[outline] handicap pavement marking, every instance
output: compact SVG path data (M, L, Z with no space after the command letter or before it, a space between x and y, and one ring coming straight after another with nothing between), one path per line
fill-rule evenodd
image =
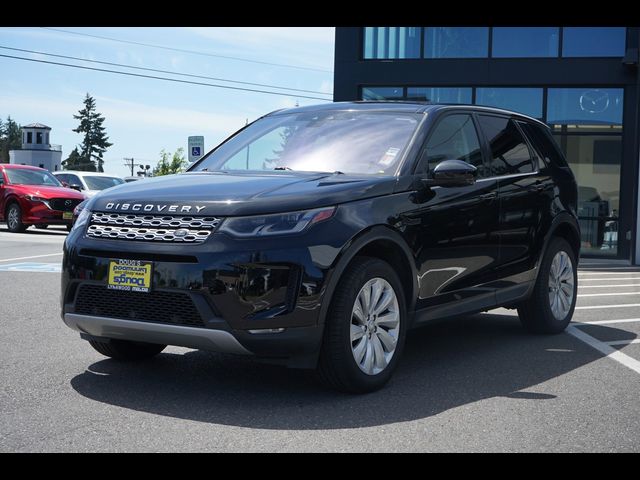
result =
M0 271L36 272L49 273L61 273L61 263L47 263L25 262L20 263L16 263L0 265Z

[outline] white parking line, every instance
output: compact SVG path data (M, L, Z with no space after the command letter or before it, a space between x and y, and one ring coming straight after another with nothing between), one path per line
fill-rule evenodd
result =
M571 323L576 326L587 325L599 325L606 324L627 323L640 322L640 318L632 318L628 319L606 320L595 321L577 322Z
M28 259L46 257L59 255L63 255L63 251L58 253L48 254L31 256L21 257L12 258L6 259L0 259L0 262L3 262L21 260Z
M579 277L580 282L589 281L621 281L636 280L640 281L640 276L638 277L627 277L619 278L621 277L609 278L583 278Z
M609 267L604 266L600 267L589 267L588 270L594 270L592 271L601 270L630 270L637 271L638 267L634 266L618 267Z
M569 326L566 331L566 332L604 354L607 357L623 365L640 374L640 361L637 360L627 355L607 344L598 340L582 331L574 326Z
M597 271L583 272L579 271L577 276L586 276L609 275L640 275L640 271L633 271L617 272L601 271Z
M621 308L640 307L640 303L636 303L632 304L607 305L585 306L575 307L576 310L599 309L618 308Z
M622 292L620 293L607 293L587 294L578 294L578 298L583 297L588 297L607 296L613 296L634 295L640 295L640 293L638 292Z
M621 345L640 344L640 339L632 339L630 340L622 340L606 342L608 346L609 345L612 346Z
M580 285L579 288L605 288L624 287L640 287L640 284L615 284L613 285Z

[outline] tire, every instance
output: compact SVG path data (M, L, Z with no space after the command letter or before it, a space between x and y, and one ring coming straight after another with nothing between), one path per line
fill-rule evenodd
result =
M20 206L16 203L11 203L7 209L5 219L6 217L7 226L9 231L15 233L20 233L25 231L27 227L22 221L22 216Z
M136 361L150 358L160 353L167 345L138 342L123 340L116 340L114 339L107 342L103 342L95 340L90 340L89 343L96 351L108 357L121 361Z
M317 375L324 384L333 389L350 393L365 393L380 389L389 381L402 353L406 336L407 318L405 297L402 285L397 274L389 264L379 259L368 257L357 257L344 273L335 290L326 316L324 336L317 369ZM361 322L356 313L356 300L360 306L366 300L359 295L367 290L371 292L371 288L382 288L377 300L389 299L388 294L394 294L387 306L378 311L379 317L371 316L367 322L366 308ZM360 356L361 361L356 361L356 355ZM377 323L384 317L384 321Z
M48 224L35 224L35 228L42 229L46 229L48 226Z
M564 239L558 237L551 240L542 260L538 276L531 297L518 306L518 314L523 327L532 333L555 334L563 332L570 322L574 311L577 298L577 265L576 256L568 242ZM556 289L557 281L556 274L558 270L565 273L559 283L560 287ZM554 266L554 258L559 262L568 261L572 272L567 271L564 263L559 263ZM556 300L555 307L555 314L552 306Z

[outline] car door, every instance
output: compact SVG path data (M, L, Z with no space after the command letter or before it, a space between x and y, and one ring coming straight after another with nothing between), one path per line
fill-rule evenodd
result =
M541 175L534 160L534 156L522 132L514 120L505 116L479 114L478 119L481 130L485 136L489 151L489 165L490 175L496 177L498 185L499 207L499 216L497 232L499 237L499 254L496 275L500 281L498 299L500 303L509 300L509 289L515 289L510 293L517 298L519 290L526 290L526 272L533 268L532 255L542 212L544 191L548 186L548 179Z
M498 251L498 240L495 234L498 219L497 196L497 181L487 177L483 152L475 121L471 113L449 113L438 119L428 135L423 151L418 161L415 172L417 176L430 178L435 167L443 160L462 160L478 168L478 177L475 184L455 187L430 187L416 193L414 201L415 209L407 215L418 225L416 242L419 292L416 307L422 314L417 315L416 321L460 313L495 304L495 289L484 286L495 278L493 270L496 264Z
M6 183L4 175L4 169L0 168L0 219L4 219L5 203L5 198L6 192L5 183Z

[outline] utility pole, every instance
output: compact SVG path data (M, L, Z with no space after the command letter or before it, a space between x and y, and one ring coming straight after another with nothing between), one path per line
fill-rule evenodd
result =
M124 158L125 163L123 164L131 169L131 176L134 176L134 158Z

